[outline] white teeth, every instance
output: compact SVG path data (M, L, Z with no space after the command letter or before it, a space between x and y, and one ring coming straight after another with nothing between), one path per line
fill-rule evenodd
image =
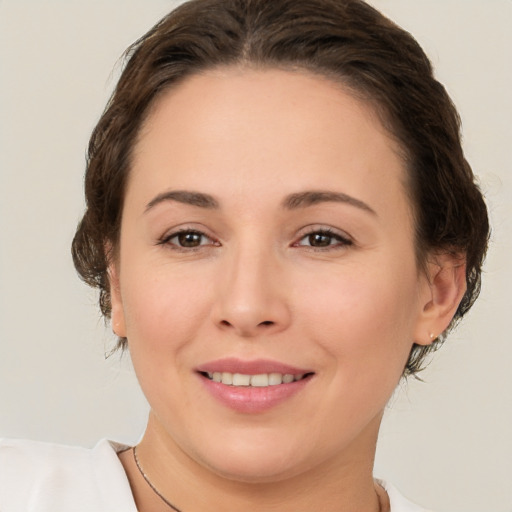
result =
M239 386L265 387L291 383L303 379L305 375L300 373L299 375L274 373L250 375L237 373L223 372L207 372L207 377L216 382L226 385Z
M224 384L228 385L232 385L233 383L233 374L227 372L223 372L222 374L222 378L221 382Z
M250 382L252 387L267 387L269 384L269 378L267 374L261 374L257 375L253 375Z
M270 373L268 377L268 384L272 386L273 385L277 385L282 384L282 374L278 373Z
M249 386L250 384L251 376L237 373L234 373L232 377L232 385L235 386Z

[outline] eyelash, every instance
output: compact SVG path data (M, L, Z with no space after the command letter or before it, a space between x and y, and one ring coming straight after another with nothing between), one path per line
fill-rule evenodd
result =
M158 243L158 245L170 246L174 250L186 252L196 251L206 246L218 246L221 244L219 242L214 240L210 237L204 233L198 230L192 229L183 228L169 234L163 237ZM181 235L194 235L210 240L211 243L200 243L199 245L192 247L188 247L171 242L175 238L179 237Z
M301 236L299 240L293 243L291 247L306 247L310 250L321 252L336 249L340 249L354 244L348 237L339 234L328 228L311 228L308 232ZM199 250L203 247L214 246L220 246L220 243L199 230L184 228L171 233L159 240L158 245L169 246L174 250L186 252L190 252ZM211 243L201 243L197 246L187 247L171 241L181 235L191 235L200 237L204 239L210 240ZM329 238L331 242L334 239L337 243L318 247L310 244L308 245L300 243L305 239L313 236L318 235Z
M344 236L328 228L312 228L302 236L299 241L293 244L294 247L306 247L310 250L319 252L340 249L353 245L353 241L346 236ZM325 246L318 247L311 245L304 245L300 243L302 241L307 238L311 237L314 235L320 235L336 241L335 245L330 243Z

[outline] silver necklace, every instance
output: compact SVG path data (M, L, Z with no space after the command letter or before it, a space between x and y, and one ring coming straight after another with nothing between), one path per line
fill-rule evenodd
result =
M136 445L133 448L133 454L135 463L140 473L146 482L155 494L169 507L176 512L183 512L175 506L165 498L151 482L143 470L138 459L136 452ZM379 512L384 512L383 507L383 501L380 493L377 493L378 498L379 502Z
M165 498L151 482L143 470L138 459L136 452L136 445L133 448L133 454L136 465L140 473L146 482L157 496L169 507L176 512L183 512L175 506Z

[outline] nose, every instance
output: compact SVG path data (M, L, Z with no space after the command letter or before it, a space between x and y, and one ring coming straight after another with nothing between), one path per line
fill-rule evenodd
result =
M232 332L242 337L255 337L265 334L273 334L283 331L289 326L291 319L291 312L287 298L288 292L285 282L283 269L279 262L279 258L270 250L249 248L237 250L224 261L223 273L219 273L217 291L213 313L215 322L220 329Z

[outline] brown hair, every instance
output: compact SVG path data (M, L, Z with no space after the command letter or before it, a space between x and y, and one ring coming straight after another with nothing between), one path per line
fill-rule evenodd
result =
M114 92L90 139L85 180L86 211L73 240L72 251L75 265L84 282L100 289L100 309L107 319L111 311L106 246L117 247L125 189L132 151L141 125L157 96L190 75L214 67L227 65L288 68L306 70L340 82L376 106L386 127L401 144L409 174L409 189L415 215L418 262L423 264L428 254L439 250L465 254L467 289L449 328L469 310L479 293L481 269L488 242L489 228L486 206L461 148L459 116L443 86L434 78L430 62L413 37L361 0L192 0L174 10L127 50L127 63ZM426 356L444 340L446 331L429 346L413 346L404 374L414 374L421 369Z

